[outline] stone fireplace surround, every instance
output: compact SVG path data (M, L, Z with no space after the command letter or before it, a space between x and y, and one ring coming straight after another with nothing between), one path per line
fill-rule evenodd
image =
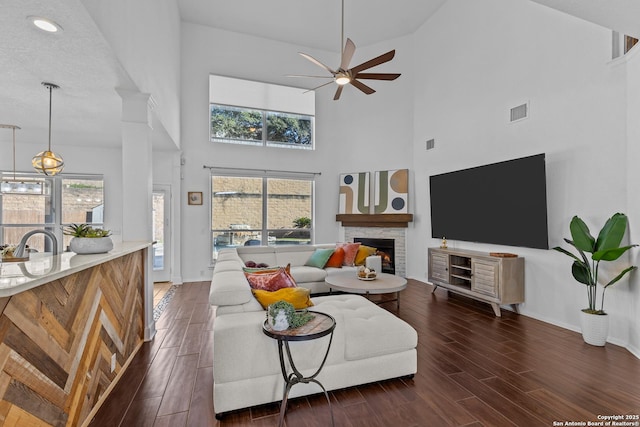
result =
M371 227L352 227L344 226L344 241L352 243L354 238L367 238L394 239L395 274L399 276L406 277L406 236L407 228L393 228Z

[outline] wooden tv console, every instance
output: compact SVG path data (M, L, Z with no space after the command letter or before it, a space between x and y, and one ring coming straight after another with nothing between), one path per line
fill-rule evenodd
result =
M454 292L482 301L490 303L496 316L501 317L500 305L509 304L518 312L518 304L524 302L524 258L507 254L494 254L493 256L488 253L476 251L435 248L428 248L428 280L434 287L433 291L438 287L442 287Z

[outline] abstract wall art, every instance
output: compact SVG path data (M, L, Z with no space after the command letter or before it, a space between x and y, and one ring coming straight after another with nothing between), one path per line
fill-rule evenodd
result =
M340 174L339 199L339 205L338 214L368 214L370 205L370 172L361 172L359 173Z
M375 214L392 213L407 213L408 209L407 205L408 199L408 169L398 169L400 170L375 171L374 210Z

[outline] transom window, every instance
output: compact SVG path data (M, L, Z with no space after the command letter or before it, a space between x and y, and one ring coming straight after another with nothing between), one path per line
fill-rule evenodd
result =
M215 142L314 150L314 130L315 96L314 92L305 92L303 89L217 76L210 76L210 141Z
M313 228L313 177L307 178L248 175L243 176L222 174L212 171L211 184L211 234L213 246L213 258L217 258L217 251L223 248L251 245L304 244L312 242Z
M217 142L272 146L288 146L294 148L313 148L313 117L304 115L244 108L215 104L211 104L211 140Z

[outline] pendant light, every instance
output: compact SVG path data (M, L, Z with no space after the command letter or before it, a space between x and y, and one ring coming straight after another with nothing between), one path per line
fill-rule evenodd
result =
M32 180L21 178L19 181L16 176L16 130L22 129L18 126L9 124L0 124L0 129L12 129L13 168L13 174L12 178L2 178L0 185L0 193L7 194L43 194L43 188L42 183L36 180Z
M49 96L50 100L49 105L49 137L48 150L39 153L32 158L32 166L39 172L45 175L50 176L56 175L62 171L64 167L64 162L61 156L51 151L51 128L52 106L52 90L60 87L52 83L42 82L42 84L49 89Z

